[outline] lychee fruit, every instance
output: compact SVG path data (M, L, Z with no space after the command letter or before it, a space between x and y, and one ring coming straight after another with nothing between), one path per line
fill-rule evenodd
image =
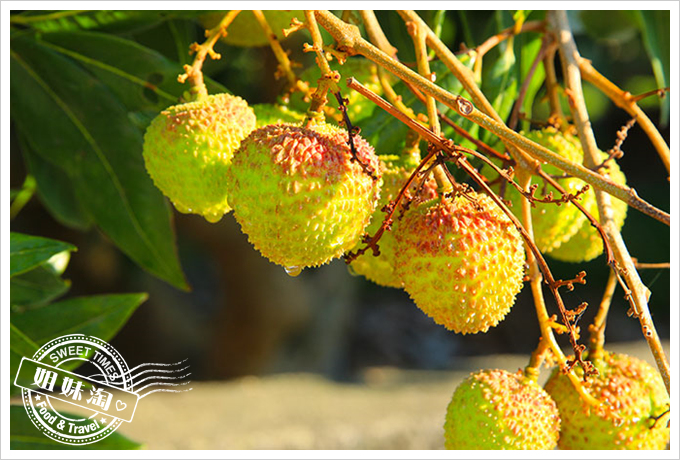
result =
M418 204L409 208L399 223L395 232L396 244L395 268L398 277L416 305L436 322L455 332L464 333L486 332L488 328L497 325L511 309L517 293L521 290L524 271L524 248L522 238L511 221L490 197L472 192L452 198L443 197Z
M513 374L503 370L483 370L472 374L457 387L448 406L444 425L445 435L445 445L446 449L469 450L511 449L516 450L543 450L555 448L559 437L560 418L556 404L538 384L524 376L521 371Z
M203 215L209 222L216 222L231 209L227 197L226 177L232 158L242 139L255 128L255 115L244 99L228 94L209 95L197 101L180 104L167 108L152 120L144 135L143 155L147 171L156 185L171 201L177 210L183 213L193 213Z
M584 220L576 233L558 247L547 254L554 259L566 262L586 262L594 259L603 253L604 247L599 233L588 219ZM612 181L621 185L626 185L626 177L613 158L599 172L608 174ZM614 221L619 231L623 226L628 208L628 204L612 197L611 201L614 214ZM592 187L583 195L582 204L586 211L599 221L599 212L593 188ZM604 152L600 152L601 162L608 157ZM584 181L581 186L585 185Z
M670 431L665 423L655 423L656 418L663 414L669 407L669 398L662 379L657 370L645 362L628 355L605 352L602 358L593 362L600 374L596 376L589 376L587 382L581 383L593 397L605 404L599 407L594 407L582 401L567 376L556 369L546 384L545 389L557 404L562 421L562 425L559 445L559 449L664 449L669 441ZM574 369L580 377L583 371L579 366Z
M568 240L580 229L586 218L573 204L561 204L536 202L531 211L534 236L534 240L540 251L546 253L555 249ZM568 133L563 133L551 127L527 133L525 137L543 146L565 158L575 163L582 164L583 160L583 152L575 136ZM515 215L521 216L521 202L524 198L513 186L507 185L504 198L512 203L512 210ZM569 193L575 194L584 184L581 180L574 178L556 178L557 182ZM539 186L534 196L541 197L553 192L554 198L558 198L562 195L558 190L538 179ZM541 167L545 173L558 177L564 173L555 166L546 163Z
M363 234L378 201L381 179L378 159L370 145L358 135L353 137L356 153L356 160L351 152L346 131L328 124L321 123L308 127L289 125L270 125L255 130L244 140L235 155L229 178L230 200L233 204L235 217L252 244L266 257L274 263L284 266L289 274L298 274L303 267L323 265L354 247Z
M381 166L383 182L380 200L366 232L371 236L375 235L386 216L383 208L396 198L404 185L420 162L420 154L415 152L405 156L387 155L379 156ZM395 246L395 228L398 223L397 219L399 212L394 213L394 222L392 230L384 232L378 243L379 247L379 255L375 256L371 250L353 260L349 266L350 271L355 274L362 275L371 281L379 285L398 288L402 287L402 282L396 275L394 270ZM437 197L437 187L435 179L431 176L424 182L418 177L405 195L405 200L426 201ZM360 248L360 244L352 250L355 251Z
M227 28L227 35L221 38L222 41L232 46L245 47L260 47L269 45L269 41L259 23L251 11L245 10L240 12ZM283 34L282 30L290 27L290 23L294 17L304 21L304 12L300 10L265 10L263 13L270 27L280 41L286 38ZM229 11L218 11L208 13L200 17L200 22L206 29L210 29L216 26Z
M260 128L267 125L280 124L298 124L305 120L305 115L282 105L272 104L256 104L252 106L252 108L255 114L256 120L256 127Z

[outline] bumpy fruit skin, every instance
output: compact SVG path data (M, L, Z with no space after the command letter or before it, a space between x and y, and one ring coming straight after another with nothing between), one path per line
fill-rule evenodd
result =
M601 375L588 378L590 383L586 387L592 396L599 400L609 403L609 409L592 407L581 400L567 377L556 370L545 385L546 390L556 402L562 419L562 426L559 444L559 449L664 449L670 438L670 432L665 423L658 423L656 427L652 428L654 420L649 418L659 416L668 408L669 400L664 384L658 372L645 362L630 356L605 352L603 359L593 362ZM576 367L576 372L582 376L582 368Z
M243 138L255 128L255 115L244 99L227 94L217 94L198 101L176 105L163 110L151 123L144 135L143 154L147 171L158 188L171 200L178 211L203 215L209 222L216 222L231 209L227 200L226 176L234 153Z
M369 89L379 95L383 94L382 87L379 81L376 65L366 58L350 58L342 66L332 61L331 68L339 72L341 76L339 84L343 97L348 98L347 112L353 125L358 125L367 117L371 115L375 105L362 96L357 92L346 87L346 81L351 75ZM308 81L312 87L317 86L317 82L321 75L321 70L315 65L305 70L299 77L303 80ZM304 101L300 92L291 95L290 107L303 112L309 108L309 102ZM342 114L338 111L328 110L327 115L331 115L336 122L341 122ZM336 107L337 103L336 98L329 94L330 101L329 108Z
M396 241L396 271L406 290L419 308L439 324L458 333L470 333L485 332L503 319L513 305L517 293L521 290L524 270L524 249L521 236L510 220L488 196L471 193L477 204L462 196L430 200L411 207L404 215L395 233Z
M469 450L486 450L493 449L536 450L552 449L556 447L559 435L560 419L556 404L538 384L524 378L521 372L512 374L504 370L484 370L472 374L458 386L448 407L444 426L445 434L445 445L446 449Z
M577 232L565 242L547 254L551 257L560 261L577 263L590 261L602 254L604 249L600 235L594 226L585 218ZM626 185L626 177L613 158L602 168L601 173L607 173L614 182L622 185ZM614 221L619 231L623 226L628 208L628 204L612 197L611 201L614 214ZM594 191L592 187L583 195L582 204L586 211L599 221L599 213ZM608 157L604 152L600 152L601 162Z
M351 272L365 277L376 284L388 287L402 288L403 284L394 271L395 257L395 232L399 222L395 219L399 214L398 210L394 215L395 221L391 231L385 231L379 241L380 255L376 256L370 251L356 258L349 266ZM392 155L379 156L381 166L383 182L380 200L366 231L371 237L378 231L385 217L385 213L382 208L396 198L404 185L420 162L420 156L417 152L404 157ZM431 200L437 196L437 187L435 179L431 176L419 187L421 181L417 179L407 192L405 198L421 201ZM363 245L359 244L353 250L354 252Z
M304 120L305 115L281 105L269 104L257 104L252 106L256 119L256 127L258 128L269 125L278 124L296 124L300 123Z
M351 161L352 155L347 142L347 132L331 125L322 124L309 128L292 125L271 125L253 131L242 143L235 155L229 178L230 199L235 210L234 215L251 242L265 257L293 272L307 266L318 266L342 255L357 243L369 221L379 198L380 174L378 159L370 145L357 135L354 139L359 161L372 170L372 178L357 161Z
M532 210L532 220L535 242L540 251L546 253L557 248L572 237L581 227L586 219L584 215L573 205L535 202L536 206ZM583 164L583 152L576 137L570 134L562 132L550 127L543 130L529 132L525 137L578 164ZM512 212L521 217L521 195L514 187L507 185L505 199L512 202ZM585 184L580 180L575 178L557 179L561 186L569 193L575 193ZM552 191L555 198L559 198L561 194L558 190L549 185L544 187L543 183L539 181L539 186L535 195L540 198ZM551 165L545 164L541 167L546 173L555 176L561 175L562 171Z
M221 38L222 41L233 46L246 47L255 47L268 46L269 42L259 23L251 11L245 10L238 14L238 15L228 27L226 36ZM264 11L264 15L269 25L279 40L286 39L281 30L290 27L291 20L296 17L304 21L304 12L300 10L271 10ZM218 11L209 13L200 17L201 24L207 29L215 27L229 11Z

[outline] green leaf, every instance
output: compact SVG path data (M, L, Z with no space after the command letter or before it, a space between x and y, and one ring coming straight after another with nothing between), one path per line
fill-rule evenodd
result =
M36 180L38 197L43 204L56 220L66 226L82 230L88 229L91 225L92 220L83 207L75 191L73 181L65 170L40 157L35 152L21 136L20 142L23 159L28 170Z
M521 66L522 84L526 77L541 47L542 39L539 35L526 41L524 34L515 38L522 41L521 48ZM532 109L536 95L543 85L545 78L545 69L540 62L535 70L531 81L528 86L522 106L522 110L528 117L532 118ZM529 129L529 122L524 121L522 125L525 130Z
M33 150L44 159L64 169L72 180L78 200L97 225L129 256L148 271L181 288L187 287L179 264L171 222L172 216L169 206L151 180L145 170L142 155L142 133L129 121L126 110L104 85L72 61L27 37L13 39L11 46L11 112L16 125Z
M41 32L49 32L75 30L88 30L93 29L106 30L112 32L127 32L143 27L147 27L151 24L163 20L162 12L150 10L116 11L103 11L28 11L10 17L10 24L29 27Z
M38 344L43 344L53 339L64 335L77 333L94 336L106 341L113 337L124 324L139 305L147 299L148 295L144 293L132 294L101 295L88 297L81 297L64 300L38 309L29 310L22 313L12 313L10 317L11 323L33 341Z
M129 40L96 32L63 32L61 33L46 34L41 37L44 45L57 52L69 57L83 66L112 91L127 108L132 111L149 110L156 113L167 107L176 103L189 86L178 82L177 76L185 72L180 64L169 60L159 53ZM228 92L225 87L206 78L206 84L210 93Z
M43 264L23 274L12 277L10 281L10 303L13 307L30 308L42 306L67 292L70 286L70 281L64 280L51 269L49 265Z
M512 46L507 46L498 56L494 62L487 57L484 58L484 64L481 88L500 117L506 122L518 93L517 73L515 68L516 60L514 50ZM482 131L480 139L488 144L492 144L496 142L497 138L491 133L485 130Z
M654 11L637 11L639 18L639 23L645 48L650 59L654 75L659 88L664 88L670 85L670 10L656 10ZM670 98L666 97L659 100L661 111L661 125L665 126L668 122L670 107Z
M33 424L29 418L24 407L19 405L10 405L10 450L17 450L117 450L124 450L141 449L143 445L131 440L116 432L111 434L100 441L85 445L77 445L63 444L55 441L41 433ZM60 412L63 416L73 418L80 418L78 415Z
M76 247L68 243L46 238L11 232L10 235L10 277L26 272L48 260L51 256L66 250L75 251Z
M11 379L10 393L14 395L20 393L20 389L14 385L15 378L20 364L23 357L31 358L39 350L40 346L38 345L22 331L10 322L10 381Z

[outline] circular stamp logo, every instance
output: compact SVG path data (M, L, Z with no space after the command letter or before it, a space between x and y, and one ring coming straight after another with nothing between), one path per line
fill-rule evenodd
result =
M30 360L24 359L21 364L26 380L34 383L22 388L23 403L29 418L36 427L47 436L61 443L73 445L83 445L97 442L111 434L125 421L130 421L133 413L137 398L132 391L133 384L128 366L120 354L106 342L95 337L78 334L61 336L47 343L36 352ZM63 409L57 410L54 406L56 399L91 411L91 415L75 416ZM81 361L76 372L71 372L76 361ZM134 405L130 401L130 395L134 396ZM60 408L67 406L61 403Z

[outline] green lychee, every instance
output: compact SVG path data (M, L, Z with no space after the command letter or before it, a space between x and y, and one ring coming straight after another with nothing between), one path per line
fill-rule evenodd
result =
M456 388L447 410L445 426L445 445L446 449L469 450L508 449L519 450L539 450L552 449L556 447L559 435L560 419L556 404L538 384L524 377L521 372L513 374L503 370L483 370L472 374Z
M144 136L143 154L147 171L156 185L172 202L179 212L200 214L211 222L216 222L231 209L228 202L226 179L233 154L243 138L255 128L255 115L244 99L228 94L216 94L197 101L172 106L164 110L151 122Z
M535 243L541 252L550 252L569 240L581 227L586 219L584 215L574 206L570 204L542 203L536 202L531 212ZM543 146L565 158L581 165L583 161L583 152L575 136L568 133L563 133L550 127L542 130L530 132L524 135L529 139ZM521 202L523 198L513 186L507 185L505 199L512 203L512 211L517 216L521 216ZM556 181L569 193L575 194L584 184L581 180L574 178L560 178ZM536 179L539 186L534 196L541 197L552 191L555 198L559 198L561 194L557 189ZM541 167L546 174L560 177L564 173L557 168L546 163Z
M665 410L669 408L669 398L662 380L657 370L642 360L626 355L605 352L602 359L593 362L599 372L599 376L590 376L584 386L593 397L605 403L600 407L593 407L582 401L568 378L556 369L544 387L556 402L562 419L562 426L559 444L559 449L664 449L669 440L670 431L665 422L654 425L655 417L662 415ZM579 366L574 369L580 377L583 371Z
M404 215L395 233L396 243L395 269L397 274L415 304L437 323L460 334L484 332L502 320L512 307L517 293L521 290L524 271L524 248L521 236L511 221L490 197L472 192L465 196L435 199L412 206Z
M558 247L547 254L555 259L567 262L586 262L596 258L603 253L604 247L599 232L585 218L582 224L576 233ZM619 231L623 226L628 208L628 204L612 197L611 201L614 214L614 221ZM622 185L626 185L626 178L614 159L607 162L607 166L602 168L601 173L607 173L614 182ZM586 211L599 221L599 213L594 191L592 187L583 195L582 204ZM600 152L601 162L608 157L604 152Z
M244 10L239 13L227 29L227 35L221 38L222 41L233 46L246 47L258 47L270 45L268 39L256 18L250 10ZM304 22L304 12L301 10L265 10L263 13L270 27L279 40L285 39L282 30L290 27L291 20L295 17ZM208 13L200 17L201 24L207 29L215 27L229 11L217 11Z
M270 125L253 131L242 143L235 155L229 178L230 199L234 207L235 217L253 245L269 260L285 267L290 274L297 274L304 267L321 265L341 255L355 246L369 222L379 198L380 172L378 159L370 145L359 136L353 137L358 161L354 161L348 142L347 132L331 125L320 124L310 127L291 125Z
M289 108L285 106L273 104L255 104L252 107L256 117L256 127L260 128L267 125L279 124L283 123L288 124L298 124L305 120L305 115Z
M406 156L386 155L380 157L383 182L379 204L366 231L371 237L378 231L385 217L385 213L382 208L396 198L404 185L420 162L420 153L414 153ZM395 221L391 231L386 231L378 241L380 253L377 257L370 251L358 257L350 264L349 269L356 274L362 275L371 281L383 286L401 288L403 283L396 275L394 269L395 247L395 228L398 223L396 219L399 214L398 210L394 215ZM437 187L435 179L431 176L420 186L421 180L417 179L406 194L406 199L429 200L437 197ZM359 250L360 244L352 250ZM417 198L413 195L417 193Z

